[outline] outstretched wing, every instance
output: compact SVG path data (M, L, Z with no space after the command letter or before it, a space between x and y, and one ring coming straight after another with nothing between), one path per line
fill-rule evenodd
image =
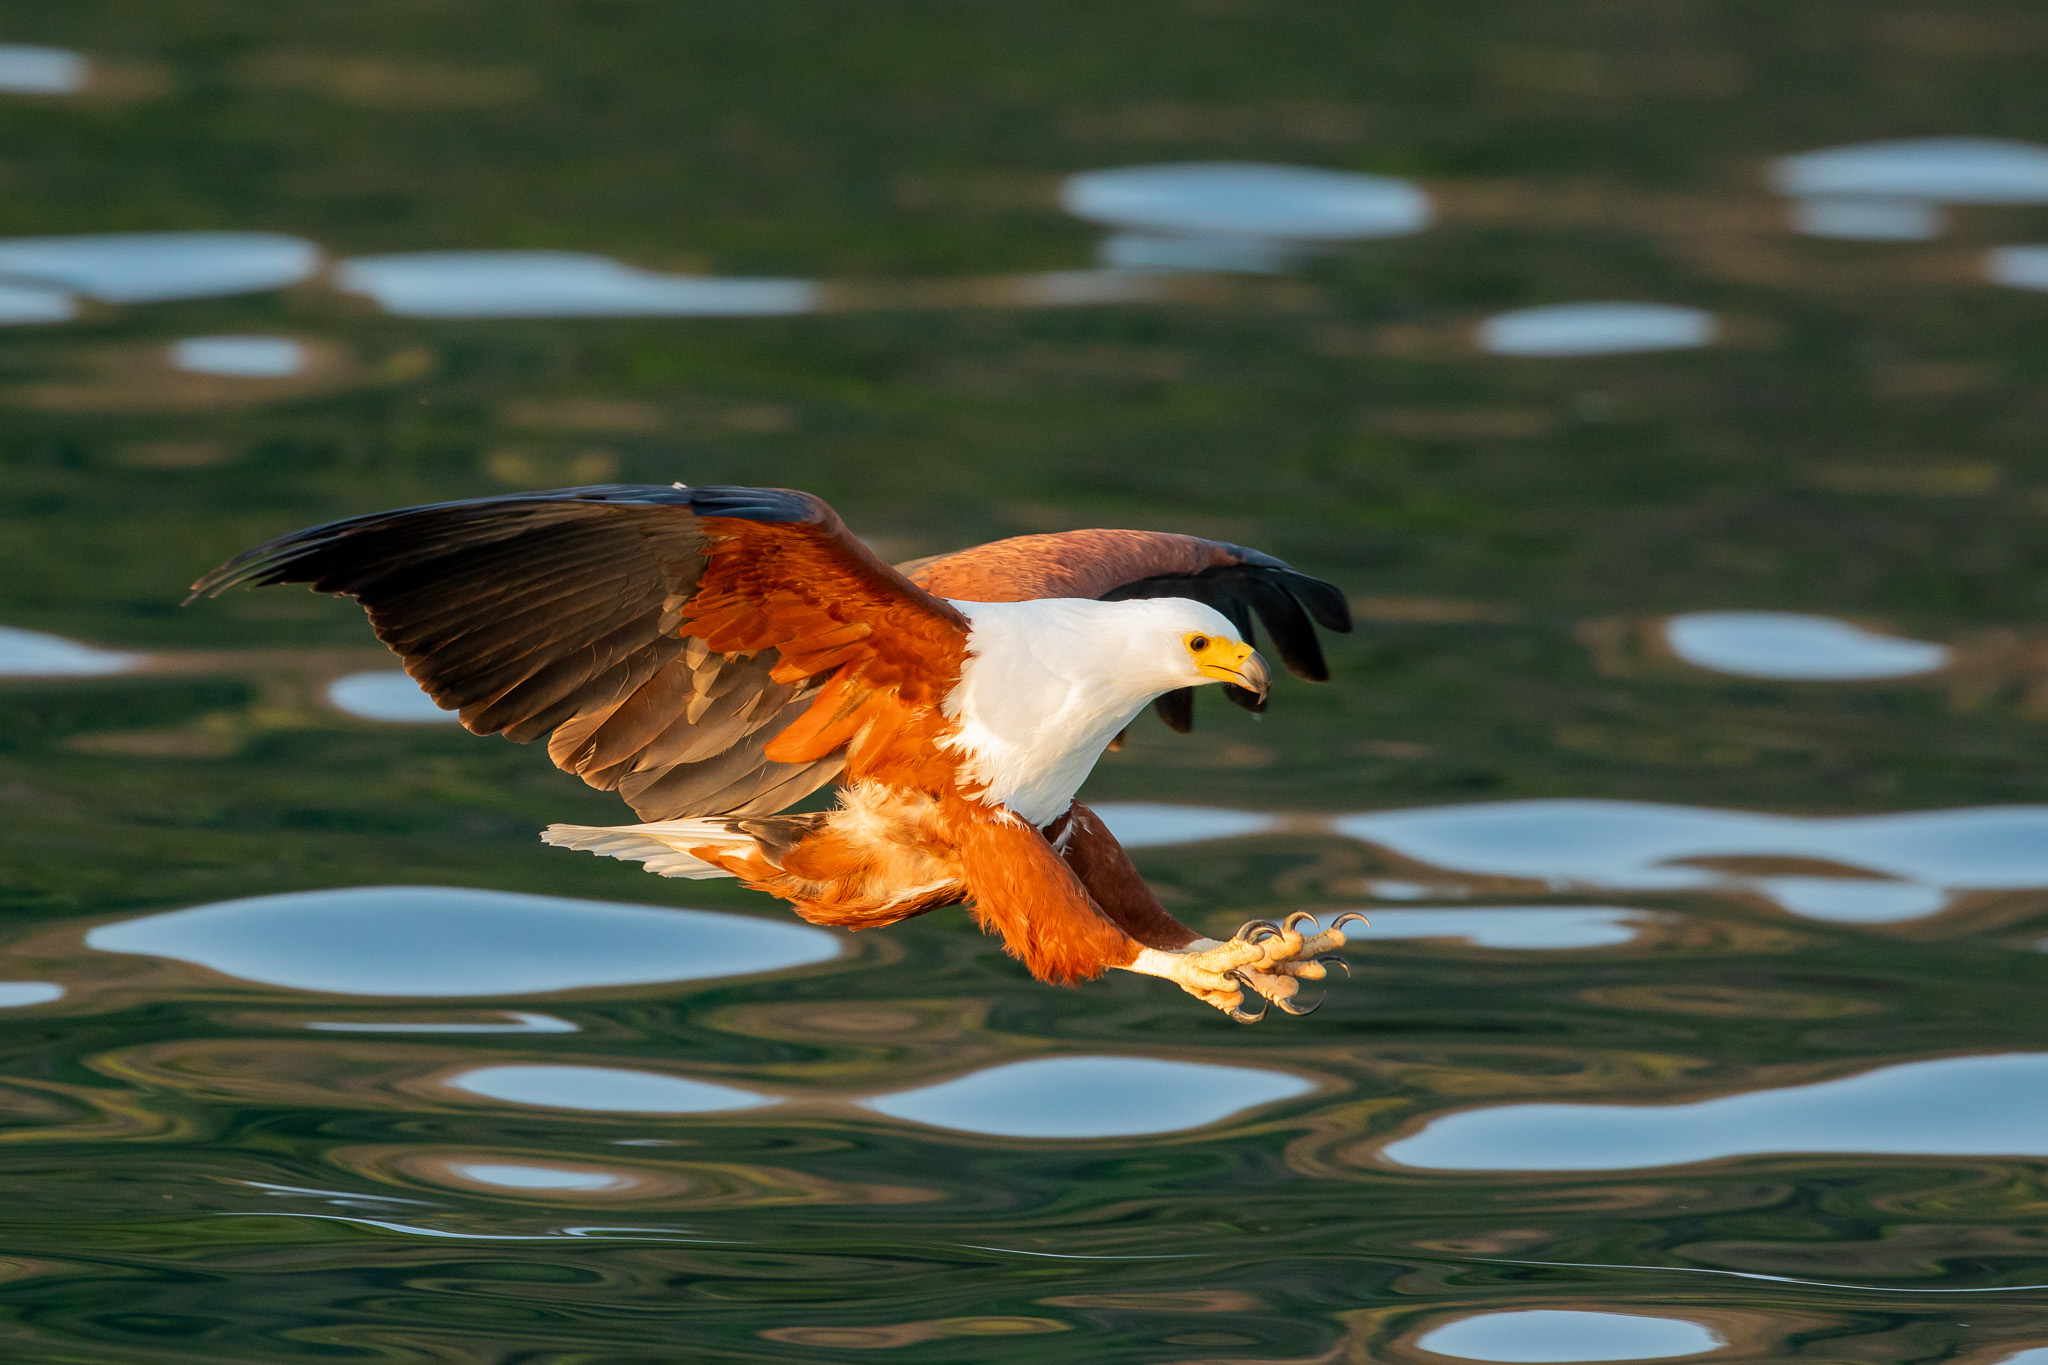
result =
M1315 627L1348 633L1352 624L1347 600L1334 585L1299 572L1279 559L1242 546L1173 533L1121 530L1083 530L1017 537L898 565L910 579L938 596L959 601L1016 601L1059 596L1108 600L1173 597L1203 601L1231 619L1248 643L1255 643L1253 615L1265 626L1289 672L1310 681L1327 681L1328 672ZM1192 688L1166 693L1154 704L1167 725L1184 734L1192 728ZM1226 684L1226 696L1248 710L1264 709L1257 694Z
M633 485L571 488L431 505L356 517L294 533L247 552L198 580L194 596L241 584L309 583L315 591L356 597L411 676L474 732L529 742L551 732L550 759L599 789L617 789L644 820L773 813L832 780L844 768L847 708L884 689L912 705L936 705L957 677L967 626L964 616L876 558L819 498L782 489ZM831 715L806 715L831 681Z

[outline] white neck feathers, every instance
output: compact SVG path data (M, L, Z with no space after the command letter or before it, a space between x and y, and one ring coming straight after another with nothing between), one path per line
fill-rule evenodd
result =
M969 654L959 682L943 702L943 713L956 724L945 744L963 756L962 778L984 786L978 797L1042 827L1062 814L1110 741L1160 693L1203 680L1190 666L1181 635L1191 629L1236 638L1236 631L1214 610L1185 599L1115 602L1074 599L1043 599L1016 603L955 603L970 619Z

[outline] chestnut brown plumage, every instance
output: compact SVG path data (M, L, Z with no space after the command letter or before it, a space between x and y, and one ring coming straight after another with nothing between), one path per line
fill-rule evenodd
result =
M1258 551L1190 536L1141 531L1084 531L1015 538L893 568L879 560L820 499L794 490L644 485L568 488L378 512L292 533L247 552L198 580L194 596L241 584L297 583L356 598L409 673L472 731L529 743L547 735L550 759L593 786L619 792L647 824L604 830L554 826L549 841L643 861L669 875L730 875L785 899L811 921L862 929L963 900L1041 980L1070 982L1122 965L1164 976L1235 1012L1245 983L1274 999L1291 994L1295 978L1322 974L1300 953L1234 942L1211 948L1159 906L1103 824L1077 803L1028 822L1003 805L967 751L959 695L977 629L965 606L1077 598L1110 603L1183 598L1215 608L1244 638L1216 646L1200 631L1187 633L1207 679L1236 681L1234 700L1262 708L1267 676L1249 644L1255 615L1298 677L1328 676L1314 628L1350 629L1342 594ZM775 814L835 779L844 787L835 811ZM1186 730L1192 690L1175 687L1157 698L1168 724ZM1290 931L1294 950L1330 944Z

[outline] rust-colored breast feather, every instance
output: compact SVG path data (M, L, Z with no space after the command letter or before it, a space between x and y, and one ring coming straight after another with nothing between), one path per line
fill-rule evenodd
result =
M1014 537L924 561L909 568L906 576L938 597L961 601L1007 602L1051 598L1095 598L1134 581L1165 575L1192 575L1241 562L1232 547L1189 535L1149 531L1097 529Z

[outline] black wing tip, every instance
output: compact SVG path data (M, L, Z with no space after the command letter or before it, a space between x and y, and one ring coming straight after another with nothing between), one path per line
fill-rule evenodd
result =
M1347 597L1334 584L1291 569L1286 571L1285 584L1302 603L1320 626L1338 633L1351 633L1354 624Z
M1155 699L1154 707L1163 722L1176 733L1187 734L1192 732L1194 688L1180 688L1163 694Z
M1346 597L1335 585L1302 572L1280 558L1252 548L1227 542L1218 542L1243 567L1264 571L1267 576L1280 581L1297 596L1317 622L1325 628L1341 633L1349 633L1354 626Z
M208 572L188 585L188 592L180 601L180 607L189 606L202 598L215 598L233 584L235 571L242 557L238 556Z
M204 576L190 585L187 593L179 602L180 607L189 607L203 598L208 599L216 598L234 584L222 576L222 570L217 570Z
M265 576L289 564L289 555L282 553L295 547L308 532L302 531L278 538L242 552L203 575L191 584L180 606L188 606L202 598L216 598L231 588L248 585L265 586L290 580ZM311 531L326 529L317 527Z
M1266 712L1268 705L1268 697L1252 690L1241 688L1234 684L1224 683L1222 687L1225 696L1234 704L1245 710L1258 714Z

